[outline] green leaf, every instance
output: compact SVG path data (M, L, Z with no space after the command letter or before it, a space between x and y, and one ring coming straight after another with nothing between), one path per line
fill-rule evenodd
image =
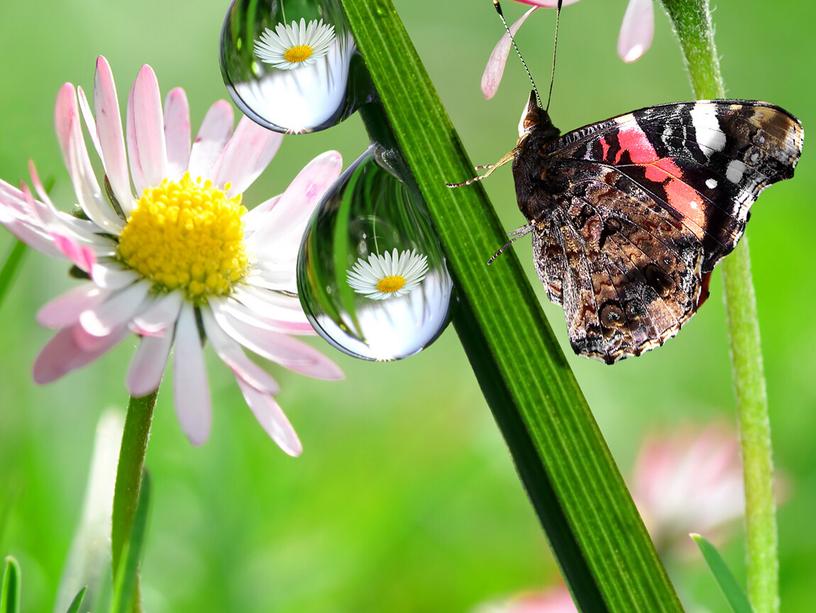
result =
M115 580L114 591L111 608L111 613L129 613L134 610L138 610L138 579L141 556L145 534L150 498L150 483L149 474L145 472L142 480L138 503L133 521L131 534L123 546L120 564L115 570Z
M15 558L7 556L5 560L5 567L2 582L2 586L0 586L0 613L19 613L21 606L21 573L19 565Z
M691 539L697 544L718 584L735 613L753 613L753 610L744 592L719 552L711 543L699 534L690 534Z
M446 254L458 295L453 321L485 396L504 435L527 491L563 570L579 608L590 611L681 611L681 606L571 370L549 326L538 301L515 254L508 253L488 269L486 259L506 241L506 234L481 185L451 191L445 184L472 176L473 167L390 0L342 0L354 37L368 67L390 127L425 201Z
M86 594L87 588L82 588L73 600L66 612L67 613L79 613L81 607L84 600Z
M18 240L13 245L6 258L5 262L0 270L0 306L1 306L13 282L27 252L28 248L25 243Z

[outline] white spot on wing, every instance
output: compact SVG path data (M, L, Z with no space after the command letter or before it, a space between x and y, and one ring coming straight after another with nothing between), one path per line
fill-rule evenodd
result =
M715 179L711 178L706 180L706 186L711 189L715 189L717 187L718 183L719 182Z
M737 184L741 181L747 166L741 160L732 160L729 164L726 171L726 177L731 183Z
M721 128L714 105L698 102L691 108L691 115L692 121L695 131L697 143L708 158L715 152L722 151L726 143L726 137Z

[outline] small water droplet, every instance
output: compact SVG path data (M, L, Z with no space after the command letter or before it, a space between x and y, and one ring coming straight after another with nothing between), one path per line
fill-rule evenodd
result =
M400 154L373 144L341 177L324 198L310 222L302 243L298 260L298 292L305 312L318 334L342 351L358 358L382 361L405 358L420 351L434 341L447 326L452 286L438 238L434 233L422 197L399 177L408 176Z
M234 102L250 118L270 130L289 133L301 133L322 130L337 124L350 115L371 98L371 85L338 0L233 0L227 13L221 35L220 61L223 79Z

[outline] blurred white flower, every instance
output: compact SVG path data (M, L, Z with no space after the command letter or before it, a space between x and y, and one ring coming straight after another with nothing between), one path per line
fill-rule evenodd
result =
M473 613L578 613L567 588L563 584L537 592L525 592L517 595L505 601L485 604L475 609Z

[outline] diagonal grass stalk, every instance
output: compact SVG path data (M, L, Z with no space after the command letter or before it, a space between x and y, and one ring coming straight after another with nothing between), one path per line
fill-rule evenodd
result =
M580 609L590 611L680 611L680 604L587 404L516 256L511 252L488 269L485 261L507 238L482 186L451 191L445 184L471 175L473 168L402 23L390 0L342 0L355 40L364 57L381 102L372 112L384 116L428 206L459 294L453 321L483 392L504 435L523 482Z

